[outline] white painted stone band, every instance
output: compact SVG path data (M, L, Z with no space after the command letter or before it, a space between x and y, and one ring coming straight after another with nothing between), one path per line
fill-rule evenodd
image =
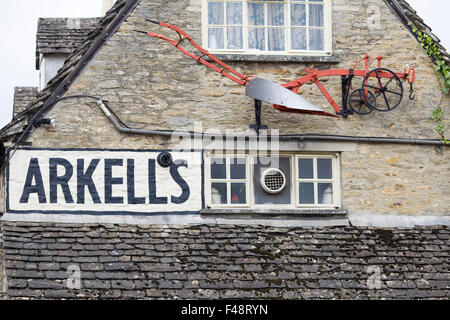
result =
M259 225L275 227L316 227L339 226L349 226L347 218L287 218L264 218L258 219L254 218L226 217L204 217L199 214L177 215L168 215L136 216L122 215L95 215L51 214L15 214L7 213L1 219L2 221L19 222L58 223L100 224L117 224L140 225L197 225L201 224L218 225Z
M412 228L416 226L435 226L439 225L450 226L450 216L399 216L380 214L350 214L348 219L351 225L356 226L364 226L383 227L390 228L388 227L399 228Z
M141 216L117 215L112 216L108 215L95 216L91 215L51 214L11 214L7 213L2 217L1 221L40 222L58 223L103 224L156 225L187 225L210 224L253 225L260 225L278 227L309 227L344 226L351 225L359 227L411 228L418 226L450 226L450 216L400 216L365 214L352 214L347 218L307 218L303 217L295 218L281 218L277 217L269 218L263 218L215 217L204 217L199 214L179 215L163 215Z

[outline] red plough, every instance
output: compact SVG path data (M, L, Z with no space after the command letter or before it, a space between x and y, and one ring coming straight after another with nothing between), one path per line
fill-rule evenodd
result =
M261 101L272 103L276 109L284 112L303 113L330 116L337 116L324 111L319 107L315 106L305 99L298 95L299 88L308 83L314 83L324 95L338 115L345 117L354 113L365 115L369 114L376 110L384 112L393 110L401 103L404 91L402 81L407 80L410 85L409 99L414 99L413 85L415 80L415 69L410 69L402 73L395 73L388 69L382 68L382 61L383 57L379 56L370 60L368 53L356 63L352 69L332 69L328 70L306 69L307 75L296 80L280 85L271 82L267 80L244 75L238 72L200 46L184 31L170 24L147 20L151 22L175 31L178 35L178 39L172 39L164 35L151 32L137 31L152 37L161 39L171 44L187 56L221 74L231 80L245 87L247 95L255 99L255 110L257 122L253 127L258 131L264 127L260 125L260 117ZM338 105L320 81L321 77L340 76L342 83L342 107ZM355 77L363 77L362 87L352 91L352 82ZM198 55L186 50L181 44L187 40L199 53ZM377 60L377 67L370 71L370 67ZM356 68L364 61L364 69Z

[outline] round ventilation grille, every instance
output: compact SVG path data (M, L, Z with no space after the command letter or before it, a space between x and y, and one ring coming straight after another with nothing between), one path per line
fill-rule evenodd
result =
M276 194L281 192L284 188L286 184L286 179L284 174L281 170L274 168L270 168L263 172L261 176L261 180L260 182L262 187L267 193Z

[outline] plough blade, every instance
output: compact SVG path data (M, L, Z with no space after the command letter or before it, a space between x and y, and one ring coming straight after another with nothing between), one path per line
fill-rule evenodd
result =
M254 99L259 100L273 104L283 106L287 108L306 111L323 112L323 109L314 105L310 102L292 91L283 87L280 85L264 79L256 78L251 80L248 84L246 88L246 95Z

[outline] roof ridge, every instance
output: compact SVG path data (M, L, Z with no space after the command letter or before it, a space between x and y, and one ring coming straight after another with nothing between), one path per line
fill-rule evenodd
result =
M405 0L384 0L393 11L394 13L402 22L418 41L418 35L414 32L413 28L410 24L414 26L419 30L429 36L440 50L442 54L446 59L448 64L450 61L450 57L445 47L441 44L441 40L432 32L432 28L428 26L422 18L418 14L409 3Z
M87 38L92 31L98 27L101 17L79 18L58 17L54 18L38 18L36 37L35 61L36 69L39 69L41 61L40 55L44 54L65 54L70 53L78 48L81 43Z

